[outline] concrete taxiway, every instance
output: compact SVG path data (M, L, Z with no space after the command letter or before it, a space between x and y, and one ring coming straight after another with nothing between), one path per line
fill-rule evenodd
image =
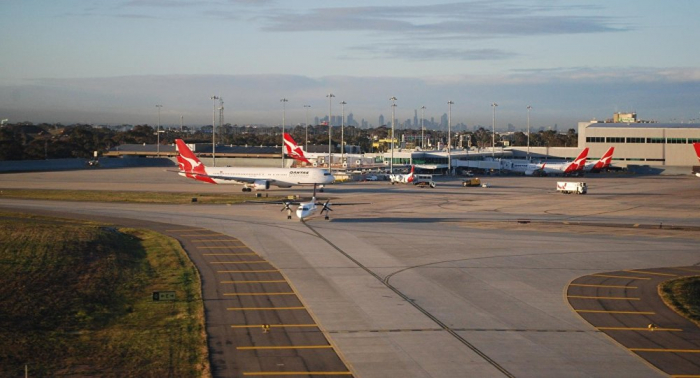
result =
M0 208L52 210L89 216L106 216L148 220L204 229L236 238L284 273L328 340L336 348L352 373L360 377L594 377L605 376L660 377L666 374L616 342L583 319L567 302L568 284L582 276L602 272L700 264L698 245L700 238L700 180L692 177L588 177L584 179L590 188L587 195L566 195L555 192L556 178L504 177L483 178L490 188L462 188L458 180L439 180L436 189L372 182L329 186L323 196L350 202L369 202L373 204L336 208L329 223L318 217L305 222L288 221L275 205L166 205L75 203L0 199ZM45 188L212 192L240 190L237 186L212 186L183 179L159 168L0 175L0 188ZM273 191L286 194L309 194L309 189Z

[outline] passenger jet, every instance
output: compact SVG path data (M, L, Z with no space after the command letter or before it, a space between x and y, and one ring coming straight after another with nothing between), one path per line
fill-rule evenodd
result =
M243 185L242 191L249 192L253 190L267 190L272 185L282 188L287 188L300 185L322 185L333 183L334 178L328 170L319 168L268 168L246 167L207 167L198 159L181 139L176 139L176 143L179 154L177 158L179 166L179 174L192 179L213 184L239 184Z
M390 174L389 177L392 184L392 185L396 183L412 183L414 180L414 174L415 166L411 164L411 169L409 173L407 174Z

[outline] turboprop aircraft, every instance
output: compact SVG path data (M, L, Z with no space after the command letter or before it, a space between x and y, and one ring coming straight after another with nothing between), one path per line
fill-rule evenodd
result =
M192 179L213 184L242 184L244 193L254 190L267 190L272 185L282 188L287 188L300 185L321 185L318 190L322 191L323 185L332 183L334 179L333 175L326 169L318 168L272 168L250 167L206 167L194 154L181 139L176 139L176 143L179 154L177 158L179 166L179 174Z
M287 200L263 202L254 201L250 201L251 203L268 204L282 204L283 206L280 211L287 211L287 219L292 219L292 213L294 212L299 220L303 221L305 219L314 215L318 212L320 215L324 215L324 220L330 220L329 212L333 210L331 206L342 206L353 205L370 204L368 203L331 203L330 198L324 202L318 201L316 198L316 185L314 185L314 190L313 197L308 201L304 202ZM295 212L292 208L292 206L297 206Z

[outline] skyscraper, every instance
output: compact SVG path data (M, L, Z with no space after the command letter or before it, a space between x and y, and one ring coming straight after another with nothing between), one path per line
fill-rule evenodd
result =
M384 116L380 114L378 121L378 124L379 126L386 125L384 121Z

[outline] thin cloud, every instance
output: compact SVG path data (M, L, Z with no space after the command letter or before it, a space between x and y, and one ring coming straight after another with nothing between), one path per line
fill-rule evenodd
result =
M514 36L551 35L614 32L627 31L627 27L617 24L617 19L596 15L587 16L578 14L564 15L559 13L576 13L593 10L593 7L571 6L526 7L505 1L474 1L468 2L419 6L391 7L382 6L372 7L317 8L303 13L283 12L267 17L268 24L263 30L279 32L334 31L357 31L420 35L428 35L437 38L448 36L456 36L474 38L490 38L502 36Z
M379 59L386 58L418 61L443 60L475 61L494 60L503 60L512 58L517 56L517 54L497 49L464 49L449 47L451 48L424 48L413 46L390 44L381 44L377 45L371 45L359 46L352 48L352 50L365 53L372 59Z

